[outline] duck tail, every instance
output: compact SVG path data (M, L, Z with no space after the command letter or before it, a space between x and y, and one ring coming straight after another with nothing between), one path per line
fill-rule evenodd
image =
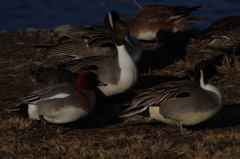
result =
M135 0L132 1L141 9L144 8Z
M127 117L142 113L143 112L149 107L137 107L139 108L131 109L127 109L123 111L123 112L118 115L118 117Z
M188 23L190 25L194 23L203 21L207 19L207 18L196 17L192 15L188 15L190 16L185 16L187 17L183 18L185 21L185 23Z
M5 109L2 111L7 112L12 113L12 112L17 114L25 118L28 118L29 117L28 110L28 104L22 103L19 104L14 107Z

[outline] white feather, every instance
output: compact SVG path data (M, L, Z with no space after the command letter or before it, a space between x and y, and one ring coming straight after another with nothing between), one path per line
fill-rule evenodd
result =
M40 120L38 114L37 110L37 106L33 104L28 104L28 110L29 118L36 120Z
M222 94L220 90L215 86L208 83L206 85L204 82L204 75L202 70L200 70L201 75L200 80L200 85L202 89L213 92L214 93L219 97L220 101L221 104L222 100L221 102L222 99Z
M47 98L41 99L41 101L44 100L55 99L59 99L68 97L70 94L64 93L61 93L57 94L51 97Z
M77 109L73 107L68 107L64 109L59 109L58 111L46 112L44 115L44 119L51 123L57 123L62 124L72 122L77 120L87 115L87 114L89 114L81 109Z
M100 90L103 91L106 96L115 95L121 93L123 93L126 89L130 89L131 88L136 84L138 76L138 71L136 65L131 57L126 50L124 45L118 46L116 45L118 52L119 65L121 70L120 74L120 78L117 85L114 85L108 84L108 87L99 87Z
M155 40L156 38L156 32L148 31L147 32L143 32L139 34L138 39L147 40Z
M111 12L108 13L109 19L109 21L112 28L113 28L113 24Z

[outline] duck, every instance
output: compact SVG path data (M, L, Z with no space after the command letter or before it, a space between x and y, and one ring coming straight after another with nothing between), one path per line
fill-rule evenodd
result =
M96 104L96 96L93 90L96 86L107 86L99 80L99 78L95 71L84 71L76 78L75 84L71 83L61 83L53 85L48 86L42 89L36 90L30 93L22 95L19 99L23 102L14 107L3 110L6 112L13 112L18 114L26 118L29 118L35 120L41 121L41 134L43 138L46 131L46 127L47 123L51 123L56 124L57 128L57 134L59 134L58 124L63 124L73 122L85 117L89 115L93 110Z
M147 41L151 41L156 40L159 42L166 42L171 38L172 34L181 31L185 30L188 26L196 22L200 22L206 19L207 18L202 18L196 17L190 14L192 12L202 7L200 6L188 7L184 6L175 6L155 5L151 5L144 7L142 7L137 3L140 8L141 8L132 19L128 20L125 19L125 22L128 24L130 32L134 36L138 39L140 40ZM134 0L134 3L136 3Z
M107 84L106 88L98 87L97 94L103 98L120 94L133 87L134 87L138 79L138 70L136 64L133 59L129 54L129 53L126 49L125 44L128 43L132 45L135 44L131 40L128 27L124 22L120 20L118 15L116 11L112 11L108 13L105 19L109 19L108 25L113 25L112 36L115 47L114 48L112 54L108 54L99 56L89 56L77 59L72 60L72 61L59 66L56 68L41 68L36 71L31 71L30 76L35 85L44 86L44 85L55 84L54 82L59 81L64 81L64 80L68 82L73 80L78 74L85 70L94 70L98 74L101 81ZM116 48L117 52L114 51Z
M193 49L195 50L209 48L226 51L231 51L233 56L236 54L237 49L239 49L240 43L240 16L236 15L232 15L232 16L223 17L219 19L214 22L207 28L203 30L202 30L200 34L196 39L198 41L198 45Z
M166 124L178 126L182 135L190 134L191 133L182 126L195 125L202 122L207 120L215 115L221 110L223 103L223 96L221 91L215 86L208 83L209 79L216 73L216 69L211 60L204 60L197 64L195 68L193 77L191 80L169 81L150 88L139 91L136 96L132 99L131 104L128 108L122 111L119 115L119 117L126 117L138 114L145 113L149 117L156 120L160 121Z
M117 50L114 43L112 36L112 26L109 21L109 15L105 15L103 22L103 26L93 25L85 26L71 25L69 31L64 31L59 34L59 38L58 43L51 46L47 46L46 52L51 54L61 56L63 55L71 57L75 59L78 59L90 56L103 56L108 55L113 56L117 56ZM142 48L141 44L138 39L131 34L127 37L135 44L133 46L126 41L124 42L126 49L133 59L135 63L138 63L141 58L142 54ZM114 20L120 20L119 14L115 11L111 11L111 15Z
M74 60L61 66L59 66L69 70L74 73L80 73L85 70L94 70L98 74L101 81L108 85L104 87L98 87L101 92L107 97L120 94L125 92L125 91L134 87L138 79L138 70L136 64L131 57L125 47L125 41L132 45L134 45L131 40L129 30L127 24L117 18L115 12L109 12L108 14L110 23L113 27L112 31L112 35L115 47L117 50L117 57L113 51L113 55L91 56L79 59Z

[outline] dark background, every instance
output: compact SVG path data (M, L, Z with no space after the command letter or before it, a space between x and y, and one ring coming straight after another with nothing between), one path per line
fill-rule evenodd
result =
M130 0L63 0L1 0L0 7L0 30L15 31L21 30L25 30L30 27L42 29L53 29L58 26L63 24L67 24L84 25L93 24L102 25L103 18L109 11L114 10L119 13L121 18L132 18L136 13L140 9ZM143 6L155 4L180 6L181 5L190 7L199 5L203 8L199 11L193 12L193 14L200 17L205 17L209 19L199 23L193 25L201 29L208 27L211 23L217 19L225 16L234 15L240 15L240 0L196 0L197 1L191 0L137 0Z

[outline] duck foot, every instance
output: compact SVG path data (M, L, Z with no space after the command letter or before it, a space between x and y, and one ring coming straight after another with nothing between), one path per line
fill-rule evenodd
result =
M195 131L187 129L188 128L184 128L183 127L184 135L193 136L198 136L201 131L199 130L200 131Z
M39 117L41 121L41 127L40 131L42 139L45 137L46 132L46 128L47 122L44 118L43 115L39 115Z
M59 125L57 124L55 124L56 128L56 135L59 136L57 135L61 135L65 132L60 132L59 127Z
M183 124L180 122L178 122L178 125L180 129L181 134L184 135L186 135L190 136L188 135L192 136L196 136L201 132L199 131L188 130L187 128L183 127Z

